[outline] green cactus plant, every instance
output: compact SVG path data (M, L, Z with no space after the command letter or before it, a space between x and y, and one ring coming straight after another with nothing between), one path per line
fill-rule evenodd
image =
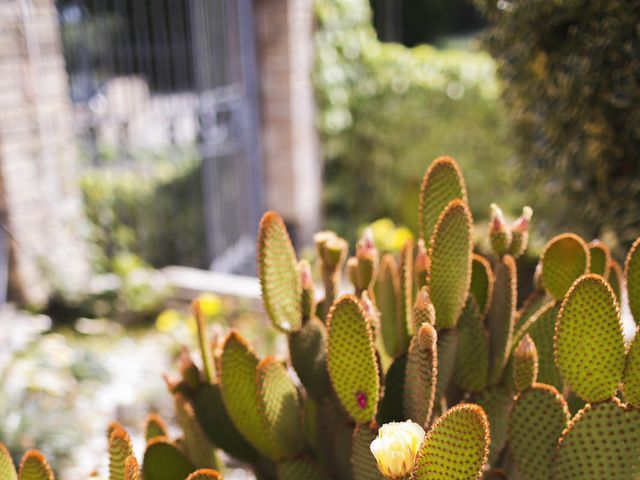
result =
M620 305L627 296L633 318L640 321L640 238L627 255L624 273L603 242L586 243L574 234L560 234L545 245L533 286L524 303L518 304L518 259L526 251L532 210L525 206L521 217L508 226L502 211L495 205L487 233L494 252L475 252L471 234L473 226L463 177L453 158L436 159L425 175L421 189L418 243L407 242L399 255L378 252L369 235L364 234L346 268L354 286L350 293L338 294L349 245L333 232L322 232L315 237L318 268L326 296L317 302L310 263L298 262L283 220L273 211L264 215L258 234L258 267L266 313L276 329L286 336L290 359L259 358L241 335L232 329L221 344L209 342L206 320L194 302L201 362L192 361L187 351L180 355L181 379L166 382L175 397L176 417L184 437L171 441L162 418L149 416L145 429L147 447L139 467L127 433L117 423L109 426L109 480L206 480L222 478L214 468L224 469L214 452L217 448L251 468L259 480L435 480L509 479L514 480L637 480L640 466L640 342L638 331L627 349L622 331ZM8 480L52 480L44 459L33 453L17 474L6 449L0 448L0 478Z

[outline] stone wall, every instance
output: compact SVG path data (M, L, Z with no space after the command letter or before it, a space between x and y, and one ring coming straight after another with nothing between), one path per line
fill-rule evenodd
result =
M67 78L64 65L54 0L3 0L0 4L0 200L3 228L9 232L12 265L10 275L10 286L19 301L32 305L42 305L54 288L71 293L83 288L88 278L89 266L81 235L83 227L81 197L76 183L77 162Z
M315 109L311 76L313 65L313 0L255 0L261 108L262 142L266 190L265 195L266 208L276 209L293 229L298 245L310 243L312 234L318 228L320 211L321 170L318 139L315 124Z

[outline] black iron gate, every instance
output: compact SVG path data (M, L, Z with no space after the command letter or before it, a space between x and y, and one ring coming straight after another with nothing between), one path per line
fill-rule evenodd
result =
M140 170L139 152L163 150L170 159L180 149L193 149L199 158L200 185L193 185L193 204L184 207L203 212L207 265L212 269L229 272L250 273L254 270L256 228L262 208L260 143L259 138L255 35L253 0L57 0L65 57L76 114L79 138L89 151L91 168L102 168L104 148L114 153L107 166ZM143 207L160 222L173 222L164 212L154 212L152 203ZM195 235L196 231L181 231L179 235ZM173 254L171 262L182 263Z

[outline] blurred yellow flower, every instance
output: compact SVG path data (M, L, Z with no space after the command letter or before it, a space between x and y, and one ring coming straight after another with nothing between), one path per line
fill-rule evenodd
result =
M157 330L163 332L167 332L173 330L182 319L182 315L177 311L173 309L166 309L160 313L156 319L155 323Z
M222 310L222 302L219 296L211 293L206 293L198 296L196 300L198 302L200 310L205 317L210 317L215 316L220 314Z
M373 440L370 446L371 451L376 459L379 470L387 479L397 480L403 478L411 472L419 448L425 435L423 428L419 425L409 420L405 422L393 422L385 424L379 429L377 438Z

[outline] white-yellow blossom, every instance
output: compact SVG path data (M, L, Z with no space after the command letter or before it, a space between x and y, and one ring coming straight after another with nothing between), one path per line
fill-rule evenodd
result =
M423 428L419 425L409 420L405 422L393 422L385 424L379 429L377 438L372 441L370 448L377 462L378 467L381 473L386 477L390 479L401 479L410 473L413 467L416 455L425 435Z

